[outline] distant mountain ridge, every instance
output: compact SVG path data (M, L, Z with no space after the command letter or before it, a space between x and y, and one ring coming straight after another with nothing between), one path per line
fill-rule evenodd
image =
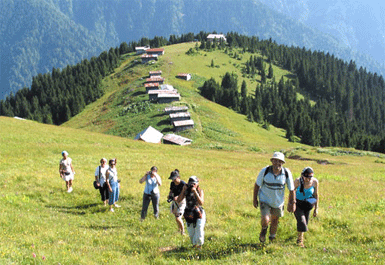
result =
M357 0L353 1L337 0L326 0L322 1L310 0L259 0L271 8L296 20L322 32L332 35L337 39L348 47L355 51L359 51L372 57L384 67L385 53L385 18L383 15L385 12L385 3L374 0Z
M164 0L95 0L91 1L73 0L2 0L0 4L0 99L23 87L29 87L33 76L50 71L54 68L62 68L69 64L74 64L85 58L98 55L102 51L117 46L122 42L136 41L143 37L163 36L167 38L173 34L178 35L189 32L214 31L226 33L232 31L247 35L255 35L262 39L271 38L279 43L309 48L313 50L322 50L332 53L341 58L348 61L352 59L369 70L383 74L385 69L368 56L362 55L349 49L336 38L312 29L297 21L268 7L260 1L252 0L245 0L240 3L238 0L220 0L216 1L204 0L191 1L183 0L168 1Z

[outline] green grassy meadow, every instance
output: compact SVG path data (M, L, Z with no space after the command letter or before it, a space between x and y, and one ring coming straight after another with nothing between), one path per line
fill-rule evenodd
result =
M31 121L0 117L0 178L1 196L0 264L367 264L384 263L385 213L385 155L351 149L310 147L297 143L289 143L285 137L285 131L272 126L266 131L260 124L248 122L245 116L204 99L199 94L198 88L206 79L214 77L218 82L225 72L238 73L238 85L242 82L240 69L251 54L243 54L240 61L220 51L204 52L189 56L184 53L195 46L195 42L164 47L166 54L154 65L137 64L138 56L131 54L124 56L118 69L102 82L106 94L62 126L46 125ZM320 203L319 216L310 220L310 230L305 236L305 249L296 246L296 224L294 215L287 212L280 222L276 243L263 245L259 244L260 213L252 204L254 182L260 170L268 164L273 151L283 151L288 159L286 165L297 178L304 166L312 166L320 183ZM181 134L194 140L191 146L176 146L146 143L132 140L137 133L150 125L165 133L171 132L172 128L162 111L167 104L146 104L147 97L143 83L149 71L161 69L166 82L176 87L183 97L179 104L188 105L196 127ZM166 201L170 183L168 176L174 168L179 168L183 181L196 174L205 193L205 208L207 215L205 243L201 251L192 250L188 236L178 234L175 219L169 212L169 205ZM121 185L120 208L113 213L103 206L98 191L93 188L94 173L101 157L118 159L117 167ZM140 214L144 185L138 181L153 164L157 166L163 182L161 187L160 220L153 219L151 205L146 220L140 223ZM58 170L62 150L68 151L76 172L73 192L69 194L65 191L65 182L59 177ZM179 71L193 73L193 80L189 82L174 78ZM290 77L290 73L275 66L276 81L282 76ZM249 94L253 92L258 81L247 78ZM218 67L209 67L212 59Z
M269 163L270 153L197 149L189 147L149 144L128 139L75 129L45 125L30 121L22 121L10 118L0 117L1 134L0 151L0 184L2 188L1 227L0 264L174 264L185 263L224 264L316 264L349 264L382 263L384 258L384 212L385 208L384 187L384 158L364 153L360 155L333 155L333 151L319 152L317 148L301 147L286 149L287 154L317 160L327 160L330 164L322 165L314 161L287 159L286 165L297 177L304 166L312 166L320 183L321 196L319 217L311 219L310 230L305 237L306 249L297 248L296 243L295 216L286 212L279 225L277 243L261 246L258 241L260 213L252 205L253 184L260 169ZM198 252L191 248L188 236L183 237L177 233L176 224L168 209L169 205L166 201L169 185L168 175L177 167L186 181L190 175L197 175L205 192L205 208L207 213L206 240L203 250ZM101 204L98 192L92 187L93 173L101 157L118 157L118 172L122 182L120 203L122 207L111 213ZM153 165L158 166L163 182L161 189L161 212L159 221L153 218L150 211L144 223L139 222L143 187L137 180ZM62 150L67 150L72 158L76 173L73 193L65 193L65 184L58 175L58 165Z

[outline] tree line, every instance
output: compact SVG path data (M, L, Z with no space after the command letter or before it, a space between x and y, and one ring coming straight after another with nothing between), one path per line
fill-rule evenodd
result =
M49 124L54 124L59 125L82 111L86 105L94 101L104 94L103 90L99 84L104 76L112 72L117 65L120 50L111 48L108 52L103 52L97 57L92 57L90 60L86 59L74 66L68 66L61 70L53 68L51 73L41 74L33 77L31 88L24 88L9 96L4 100L0 100L0 115L9 116L16 116Z
M257 38L240 35L236 33L230 33L226 35L228 43L225 49L226 54L233 48L241 48L241 52L259 53L259 56L251 56L244 66L243 72L247 77L254 78L256 74L261 76L261 81L255 89L254 97L247 94L246 82L242 82L240 94L237 83L238 77L230 73L226 73L220 84L211 79L205 82L201 88L201 92L203 96L213 101L247 115L249 120L263 123L267 129L269 124L286 129L286 136L290 141L294 141L294 136L300 137L302 143L317 146L333 146L352 147L363 150L371 150L379 152L385 152L385 108L384 104L385 94L385 84L382 76L368 72L362 67L358 69L353 61L345 62L327 53L307 50L302 48L279 45L271 40L261 40ZM272 63L295 73L296 77L285 82L283 78L276 83L273 72ZM297 100L297 92L304 94L306 99ZM221 44L211 45L210 49L216 48L221 49ZM208 49L207 45L201 45L200 48ZM270 64L266 74L266 64ZM316 101L312 105L310 100Z
M185 42L200 41L200 46L196 49L221 49L237 58L246 51L253 54L244 66L243 74L250 78L261 75L261 83L256 87L254 96L249 96L245 82L243 82L239 93L237 77L229 73L224 76L221 84L217 84L214 79L207 80L202 87L202 96L247 115L249 120L264 123L267 129L269 124L286 129L288 139L293 141L295 136L300 137L303 143L315 146L339 146L384 152L385 148L385 118L384 94L385 84L382 76L367 71L362 67L358 69L352 60L348 63L327 53L282 45L270 40L259 40L256 36L251 37L232 32L226 34L227 42L206 42L207 33L202 31L197 34L189 33L178 36L172 34L168 39L156 36L152 39L144 38L136 42L123 42L120 46L101 53L99 57L93 57L89 60L85 59L75 66L68 66L62 70L53 68L52 73L40 74L34 77L31 88L24 88L0 101L0 115L21 117L46 123L61 124L83 110L85 106L103 95L104 91L100 86L100 81L115 69L119 62L120 55L135 51L135 47L147 45L158 47ZM277 83L274 77L272 64L286 69L295 74L295 78L288 81L281 80ZM305 96L305 100L297 100L296 93L300 91ZM309 100L314 100L316 104L312 105ZM269 67L266 74L267 63Z
M67 121L72 117L79 113L89 104L93 102L102 96L104 92L100 84L101 80L113 71L118 66L120 55L135 51L135 47L140 46L148 45L152 47L159 47L172 44L197 40L205 37L207 33L201 32L198 34L189 33L178 36L171 35L169 39L155 36L153 39L143 38L139 42L121 43L120 46L103 52L97 57L93 57L89 60L85 59L74 66L69 65L63 69L59 69L53 68L51 73L41 74L33 77L32 84L30 88L25 87L10 95L4 100L0 100L0 115L13 117L16 116L49 124L59 125Z

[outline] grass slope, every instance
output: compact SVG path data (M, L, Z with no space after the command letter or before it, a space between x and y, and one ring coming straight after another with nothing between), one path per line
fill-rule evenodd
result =
M242 81L240 69L250 55L244 53L239 61L219 51L205 52L189 56L184 53L196 44L188 43L166 47L166 54L154 65L143 65L136 62L138 56L131 54L125 56L119 68L103 81L105 95L67 123L59 127L8 118L0 117L0 185L2 189L1 225L0 240L7 243L0 244L0 264L169 264L192 263L219 264L326 264L381 263L385 250L383 243L385 222L384 171L385 156L348 149L320 149L287 142L284 131L273 127L268 131L257 124L248 122L244 116L202 98L197 89L207 79L213 77L219 82L224 72L235 72ZM273 150L283 150L289 158L286 165L297 177L304 166L313 166L322 187L319 218L312 218L309 232L306 236L306 250L295 246L295 218L287 213L280 223L277 243L263 246L258 243L260 212L252 207L253 184L260 169L268 164ZM148 103L143 84L149 70L163 70L163 77L183 95L180 104L187 104L196 124L195 129L182 133L195 141L187 147L150 144L131 140L135 134L150 125L166 133L172 129L162 110L166 105ZM166 198L169 187L168 174L176 168L180 169L184 180L193 175L197 175L205 192L205 208L207 212L206 242L201 252L192 251L188 237L178 236L174 219L169 213ZM122 181L120 208L113 214L101 205L98 193L92 186L94 171L101 157L117 157L119 177ZM145 222L139 222L143 187L137 180L153 165L157 165L164 184L161 188L161 220L152 219L151 210ZM61 150L69 151L76 171L74 193L66 194L64 184L57 174ZM188 82L174 78L179 71L193 73L193 81ZM274 70L277 81L282 76L290 77L290 73L278 68ZM253 92L258 81L247 78L249 93ZM210 68L212 59L217 67Z
M0 117L0 166L1 206L0 264L178 264L182 263L231 264L362 264L383 262L385 250L383 240L385 235L384 158L371 153L360 153L350 150L321 149L306 147L287 147L287 156L298 156L312 160L287 159L287 165L297 177L304 166L312 166L320 182L321 198L319 218L311 218L310 230L305 237L307 248L301 249L295 245L295 220L293 215L286 213L280 222L277 243L261 246L258 242L260 212L252 207L253 184L260 169L269 163L270 153L242 152L200 149L189 147L149 144L129 139L76 129L46 125L4 117ZM190 175L197 175L205 192L205 208L207 212L206 242L201 253L191 249L188 237L178 236L174 218L169 214L166 199L169 186L168 175L175 167L180 170L185 181ZM109 213L101 204L98 192L92 188L93 173L101 157L117 157L119 177L122 181L120 208L114 213ZM157 165L162 178L160 220L155 220L150 212L144 223L139 222L143 187L137 180L153 165ZM57 174L61 150L67 150L73 160L76 173L73 193L66 194L64 184ZM315 161L322 159L330 163L324 166ZM280 137L272 138L279 141Z
M238 74L238 81L239 87L244 79L246 81L249 93L254 93L256 87L259 82L257 79L243 78L241 70L245 62L249 59L251 54L247 53L241 55L241 59L236 59L220 50L210 52L200 51L192 56L185 53L190 49L195 47L196 43L185 43L165 47L165 55L161 56L158 62L153 65L143 65L139 63L139 56L130 54L123 57L121 66L112 74L103 80L103 85L107 91L105 95L96 102L86 107L84 111L63 125L74 128L79 128L131 138L150 125L164 133L173 131L167 116L163 114L163 109L169 104L145 104L148 98L143 85L144 79L148 76L148 72L152 70L162 70L162 76L166 78L166 83L173 85L180 93L183 99L173 105L187 105L195 123L195 129L181 134L192 139L194 148L236 150L272 151L290 146L284 137L285 131L271 127L271 131L267 131L257 124L248 122L245 116L211 102L200 96L198 88L208 79L214 77L219 83L226 72ZM176 78L177 73L186 72L193 74L193 79L189 82ZM277 81L283 76L287 78L290 73L275 66L275 77ZM213 59L217 67L210 66Z

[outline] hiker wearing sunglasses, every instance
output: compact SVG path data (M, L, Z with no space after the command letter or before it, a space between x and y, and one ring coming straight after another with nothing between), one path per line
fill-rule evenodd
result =
M288 169L283 167L285 160L284 154L280 152L275 152L272 157L271 160L272 165L264 168L259 173L254 186L254 191L253 204L255 208L260 207L261 215L261 226L262 226L259 238L260 242L264 244L269 224L270 224L270 228L269 241L272 242L275 240L278 226L279 218L284 216L284 191L286 184L289 190L288 212L294 212L296 207L293 178L291 173Z
M308 231L308 225L310 213L313 207L314 209L313 215L315 218L318 214L318 202L319 192L318 190L319 184L318 180L314 176L314 170L310 167L305 167L302 171L301 176L294 181L294 185L296 190L296 209L294 213L297 221L297 233L298 231L297 243L300 247L304 247L304 233Z
M108 186L109 192L109 201L110 211L114 213L113 205L117 208L122 207L115 203L118 201L119 197L120 190L118 180L118 175L116 167L117 158L114 159L110 159L109 162L109 167L106 172L106 181Z

